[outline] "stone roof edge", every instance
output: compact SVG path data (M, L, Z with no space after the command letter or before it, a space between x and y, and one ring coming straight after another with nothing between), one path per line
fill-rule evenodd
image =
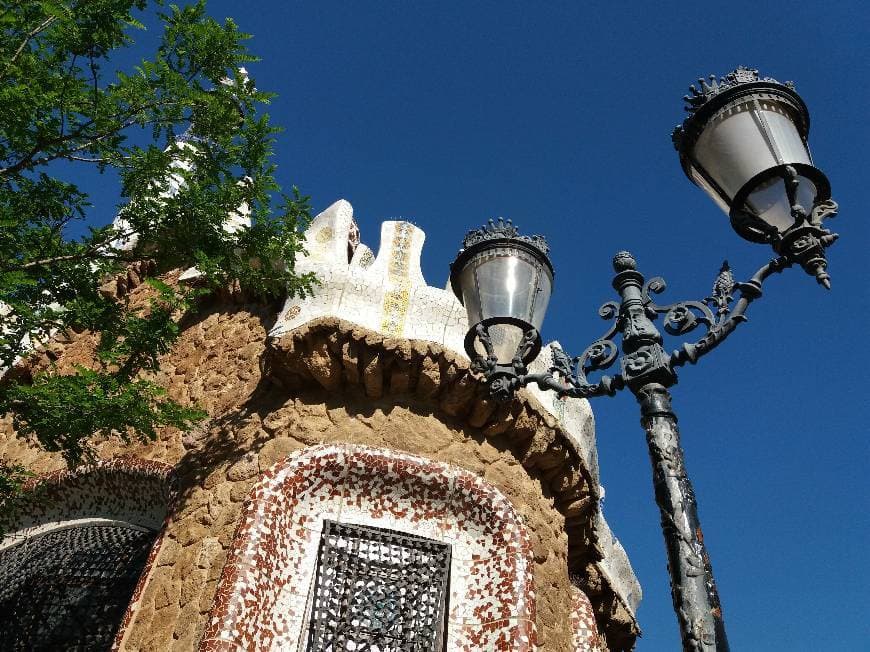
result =
M636 601L620 594L626 583L615 581L611 563L601 563L613 547L600 541L599 522L604 520L599 507L599 485L574 444L553 415L530 393L522 390L509 403L497 404L486 396L483 386L469 367L469 360L444 346L430 341L390 337L341 318L329 316L315 318L279 336L268 338L263 372L298 390L315 381L328 393L340 392L353 385L375 400L388 395L403 395L425 402L491 437L505 435L512 443L516 457L526 470L538 470L556 497L556 506L565 517L569 540L568 563L590 597L611 650L630 649L640 632L635 616ZM623 574L635 578L625 553L616 563L624 562ZM613 538L608 526L605 537Z

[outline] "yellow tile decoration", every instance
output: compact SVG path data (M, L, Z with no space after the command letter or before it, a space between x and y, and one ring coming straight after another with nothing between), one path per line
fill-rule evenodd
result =
M315 235L316 242L323 244L328 242L333 239L334 235L333 228L326 226L317 232Z
M387 281L383 301L381 331L389 335L399 336L403 334L405 319L408 309L410 294L409 264L411 256L411 240L413 236L413 229L410 224L403 222L398 222L395 227L390 245L390 256L387 272Z

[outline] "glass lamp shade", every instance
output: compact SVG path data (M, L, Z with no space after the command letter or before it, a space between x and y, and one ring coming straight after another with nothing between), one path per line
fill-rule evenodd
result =
M552 289L553 269L545 254L534 246L518 239L500 238L483 241L462 250L451 268L451 283L454 291L467 310L469 327L473 329L478 323L491 319L504 320L490 325L488 329L499 364L510 364L524 335L524 328L531 326L540 331ZM474 350L480 355L487 355L478 341Z
M691 180L700 187L729 215L741 235L751 240L761 240L771 231L782 233L794 225L791 202L786 189L787 167L796 171L796 203L809 212L816 203L829 198L829 186L822 172L814 167L806 139L809 125L809 114L803 101L790 87L768 79L759 81L756 71L737 70L725 78L721 84L710 87L701 85L706 92L687 99L698 107L681 127L678 147L684 169ZM753 81L741 81L739 74L756 73Z

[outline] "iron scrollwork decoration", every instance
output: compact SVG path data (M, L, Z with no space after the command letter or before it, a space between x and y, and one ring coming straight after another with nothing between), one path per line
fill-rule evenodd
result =
M539 331L522 320L509 317L496 317L483 320L474 326L467 334L465 344L466 351L475 351L474 345L475 341L479 342L486 355L477 355L472 357L472 370L484 374L491 395L501 402L506 401L520 386L528 364L537 357L541 350L542 343ZM523 334L513 358L510 364L499 364L495 351L490 328L497 325L508 325L523 329Z
M750 304L761 296L763 284L767 278L796 264L804 266L807 259L791 253L773 259L759 269L747 282L736 282L728 262L724 262L714 283L710 295L702 299L659 305L653 298L667 289L664 279L656 276L647 281L636 269L636 261L629 252L619 252L613 260L614 275L613 286L620 294L621 301L610 301L600 306L599 316L613 322L604 334L587 346L581 355L573 357L560 348L552 346L552 364L545 373L528 373L528 364L540 348L540 334L528 326L511 365L497 365L488 336L487 323L480 324L468 334L466 349L472 355L473 369L483 374L491 396L500 402L509 399L517 389L532 383L563 396L588 398L613 394L627 387L635 393L647 383L659 383L667 388L676 382L676 368L689 363L693 364L724 341L746 319L746 312ZM665 351L661 334L653 323L661 314L665 332L676 337L688 335L701 326L705 329L704 335L695 341L684 343L670 353ZM612 367L619 360L619 372L591 377ZM828 247L835 237L818 240L815 246ZM482 356L473 348L476 340L488 354Z

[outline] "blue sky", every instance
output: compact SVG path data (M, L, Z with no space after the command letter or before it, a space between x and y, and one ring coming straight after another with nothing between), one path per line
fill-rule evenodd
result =
M672 394L734 650L858 650L868 644L868 411L868 293L867 108L870 103L870 11L860 2L600 3L359 3L209 2L212 15L234 16L263 60L248 67L259 88L279 93L269 110L275 123L286 127L277 144L278 179L286 188L297 184L319 211L341 197L353 204L364 242L377 249L380 221L399 218L414 222L428 234L423 263L428 283L442 287L464 232L495 216L511 217L525 232L543 233L551 242L557 281L543 333L577 354L605 329L596 308L612 297L610 259L621 248L633 252L647 276L663 275L670 284L664 300L703 298L708 292L724 257L744 280L772 256L767 248L738 239L721 211L684 177L668 136L683 116L681 97L696 78L747 64L783 81L792 79L812 112L810 142L817 165L828 174L841 215L828 224L843 236L829 252L833 291L827 292L798 270L769 279L763 299L750 308L750 322L696 367L683 368ZM627 394L594 401L607 518L627 550L646 594L638 615L644 631L638 651L680 649L645 443L634 399ZM116 195L95 195L97 221L109 221Z

